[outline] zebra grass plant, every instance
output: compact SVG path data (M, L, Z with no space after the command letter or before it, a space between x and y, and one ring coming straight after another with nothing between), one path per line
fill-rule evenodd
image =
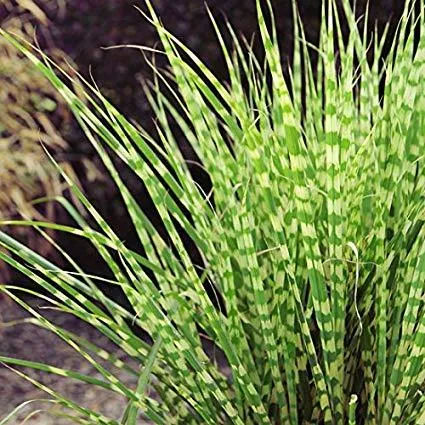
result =
M289 78L284 77L275 26L266 23L272 5L257 0L258 23L265 54L263 63L228 25L233 46L229 47L212 19L228 68L229 84L225 85L188 49L164 28L148 0L149 20L157 29L172 72L162 72L153 65L154 83L146 91L155 115L158 131L152 136L135 126L115 109L89 81L75 93L69 87L72 80L39 51L25 48L9 34L2 34L31 60L63 96L118 187L142 246L139 252L129 249L67 175L63 176L93 219L92 226L64 199L59 199L76 222L75 227L31 221L14 224L35 226L40 232L52 228L85 238L95 246L115 277L109 283L120 286L132 308L127 310L102 291L105 281L84 273L68 254L52 241L70 267L61 269L2 232L0 243L11 255L0 253L0 257L46 290L41 296L60 309L92 324L140 364L140 371L132 370L109 353L47 320L6 285L1 288L34 316L34 320L66 341L99 371L100 379L40 364L2 357L0 361L10 365L24 365L62 375L119 393L129 401L120 421L78 405L40 383L33 382L74 413L70 417L79 424L135 425L142 416L157 424L235 424L239 425L312 424L425 424L425 238L424 215L425 166L425 22L423 5L407 1L395 37L360 30L348 0L343 0L344 14L338 14L334 0L324 3L317 66L313 66L301 23L294 12L294 55ZM155 228L115 168L109 152L113 151L146 185L166 232ZM212 190L206 194L192 178L179 146L176 127L192 147L212 181ZM100 358L138 375L138 385L130 389L100 363ZM232 375L227 377L203 348L204 335L224 354ZM189 237L203 261L195 261L185 241ZM343 40L342 21L349 27L349 39ZM141 338L137 327L146 332L151 339ZM390 52L382 54L387 43Z

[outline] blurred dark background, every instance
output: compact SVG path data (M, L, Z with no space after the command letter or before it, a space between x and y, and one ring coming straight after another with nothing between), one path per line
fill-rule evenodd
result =
M101 47L122 44L155 45L158 41L155 31L134 6L144 9L144 2L140 0L66 0L66 10L61 19L53 23L52 33L56 44L73 58L83 73L91 66L96 80L122 111L144 121L146 117L147 110L137 78L139 74L151 75L142 57L137 51L130 49L101 50ZM224 17L242 34L249 39L257 31L256 20L255 0L163 0L152 0L153 4L166 27L193 50L220 76L225 76L221 53L217 45L215 35L206 11L206 4L220 21ZM279 32L284 61L289 60L292 43L292 24L291 0L274 0L273 4ZM403 0L376 0L371 2L369 23L372 27L376 21L381 28L390 20L396 21L403 7ZM317 40L320 24L321 2L316 0L298 0L298 6L304 23L307 36L311 41ZM359 17L364 11L366 1L357 0L357 8Z

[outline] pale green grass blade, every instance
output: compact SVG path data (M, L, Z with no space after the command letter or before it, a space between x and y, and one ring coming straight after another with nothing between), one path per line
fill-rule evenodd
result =
M141 398L146 391L146 388L149 382L149 377L152 371L153 366L157 355L159 350L162 343L162 339L158 339L154 344L151 351L149 355L146 363L141 373L137 385L136 392ZM138 407L134 403L130 402L124 413L123 418L121 421L122 425L137 425Z

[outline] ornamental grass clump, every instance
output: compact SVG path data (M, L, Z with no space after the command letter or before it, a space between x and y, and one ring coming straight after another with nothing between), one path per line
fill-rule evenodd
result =
M317 65L313 66L302 26L294 12L294 56L288 79L283 75L278 39L270 3L257 1L259 31L264 49L264 62L228 27L233 46L229 47L212 19L228 69L229 84L222 83L189 49L164 28L148 0L149 19L158 32L172 72L152 67L155 79L146 91L156 117L156 134L149 135L120 114L88 80L74 93L71 78L39 51L25 48L12 36L2 33L33 62L63 96L118 187L140 241L140 251L131 250L66 174L62 175L92 218L91 225L65 199L57 198L75 220L75 227L31 221L16 224L59 230L87 239L95 246L115 277L109 280L84 273L68 254L52 241L70 266L59 268L2 232L0 243L11 254L0 257L39 285L42 298L53 306L92 324L140 364L140 371L118 361L114 355L48 321L7 285L1 288L34 316L35 322L65 340L99 371L96 378L38 363L1 357L3 363L49 371L117 392L129 401L121 419L111 418L76 404L39 382L32 381L72 413L69 418L81 424L136 424L142 415L157 424L235 424L239 425L312 424L425 424L425 282L425 166L425 24L423 4L407 2L395 36L360 30L348 0L344 0L342 16L331 0L323 6ZM154 226L145 214L143 199L135 199L111 161L111 151L128 166L146 187L163 227ZM206 192L193 180L177 134L192 147L211 180L212 189ZM138 376L138 386L128 388L99 359ZM103 290L105 285L119 285L132 308L124 308ZM226 368L205 351L203 342L210 339L226 358ZM348 38L343 41L342 23L350 28Z

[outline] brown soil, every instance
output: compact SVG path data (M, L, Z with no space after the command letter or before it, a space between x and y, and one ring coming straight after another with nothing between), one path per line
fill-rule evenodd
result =
M18 324L10 327L0 327L0 355L41 362L101 378L98 372L67 344L50 332L31 324ZM124 411L126 403L125 399L114 393L77 381L42 372L19 368L31 377L45 384L83 406L102 413L111 418L119 419ZM48 395L3 365L0 365L0 420L22 403L29 400L50 398ZM43 313L52 321L92 341L128 362L131 362L122 351L93 328L72 316L50 310L44 310ZM6 323L28 317L27 313L9 299L0 297L0 322ZM70 425L69 419L60 418L46 411L35 414L27 421L26 425ZM17 425L31 413L39 409L46 410L60 411L60 407L44 402L34 402L22 409L17 417L8 424ZM122 372L110 370L131 388L136 386L135 378ZM34 299L29 301L32 306L38 309L42 308L43 303Z

